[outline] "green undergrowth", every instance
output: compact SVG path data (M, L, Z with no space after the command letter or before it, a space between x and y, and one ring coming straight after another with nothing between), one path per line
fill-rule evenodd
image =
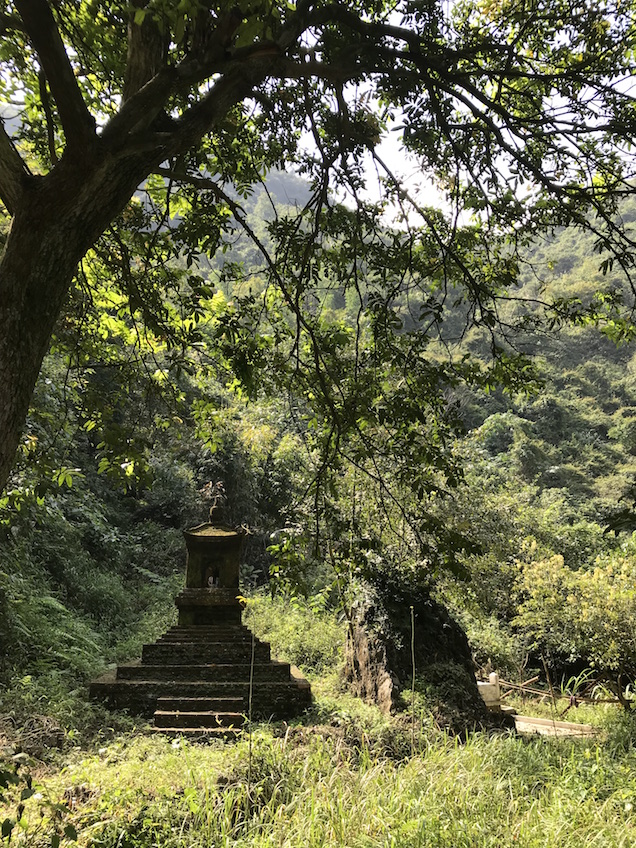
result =
M161 603L157 599L160 590L153 586L152 602L119 632L119 638L109 645L78 616L58 602L51 601L48 617L34 617L39 628L40 649L7 669L0 683L0 742L4 735L16 749L43 754L52 747L95 744L135 725L135 719L119 713L113 713L88 700L88 683L110 665L140 656L143 644L154 641L174 620L174 605L170 602L181 586L182 576L163 578L161 587L165 597ZM333 613L314 608L307 602L272 598L267 594L257 594L248 601L245 620L259 637L271 642L273 657L296 665L313 680L322 675L337 687L342 655L343 628ZM22 605L16 605L14 619L27 625L41 599L35 586Z
M453 848L506 847L631 846L636 840L636 754L632 742L636 728L631 717L618 716L604 741L523 740L506 733L471 735L465 743L434 730L418 737L416 754L399 757L383 755L375 743L380 724L367 723L368 734L348 734L343 726L262 725L254 729L251 748L247 737L235 744L196 745L186 741L128 735L115 740L88 756L77 749L54 771L50 768L34 777L33 794L23 802L22 827L14 827L12 845L48 845L53 829L69 844L76 833L78 843L94 848L252 846L361 846L417 846ZM14 816L17 787L2 816ZM392 733L407 737L409 728L394 723Z
M345 632L344 627L334 614L319 605L321 598L305 600L298 598L271 597L264 591L249 597L244 615L244 621L258 637L270 643L273 657L291 663L310 675L325 673L338 667L341 662Z
M336 618L307 604L258 596L248 604L247 622L263 638L270 639L274 654L297 664L312 677L313 709L292 722L257 724L237 742L203 744L151 735L146 724L87 703L81 692L53 676L18 680L3 694L12 696L15 714L39 716L56 700L64 735L61 749L32 749L29 757L17 745L0 746L0 848L156 848L314 848L337 845L352 848L558 848L636 845L636 717L611 705L573 706L564 717L598 725L601 731L595 739L520 739L509 731L473 732L460 740L437 727L424 690L416 688L414 704L405 692L406 710L390 718L344 691L341 676L342 629ZM518 702L519 711L559 718L550 703Z

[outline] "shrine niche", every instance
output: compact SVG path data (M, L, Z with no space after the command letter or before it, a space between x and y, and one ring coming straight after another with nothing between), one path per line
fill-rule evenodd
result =
M179 610L179 624L183 626L222 623L241 623L241 606L238 600L240 557L243 544L243 532L206 523L184 532L187 550L186 587L177 597L175 602Z

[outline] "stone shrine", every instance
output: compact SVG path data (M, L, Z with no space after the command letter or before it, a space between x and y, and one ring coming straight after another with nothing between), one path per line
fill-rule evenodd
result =
M179 611L178 623L152 644L144 645L141 660L119 666L92 683L90 687L91 697L106 701L111 708L122 709L154 718L155 729L165 733L201 736L234 735L243 723L248 712L251 679L253 717L286 718L300 713L312 703L309 683L291 665L270 659L270 645L257 639L241 621L242 609L239 597L239 565L244 533L229 528L205 523L184 533L187 549L186 585L175 601Z

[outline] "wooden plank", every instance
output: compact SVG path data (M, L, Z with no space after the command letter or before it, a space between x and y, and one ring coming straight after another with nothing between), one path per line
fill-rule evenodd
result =
M589 737L596 735L599 729L589 725L557 720L516 715L514 717L516 729L520 734L553 736L562 737L568 736Z

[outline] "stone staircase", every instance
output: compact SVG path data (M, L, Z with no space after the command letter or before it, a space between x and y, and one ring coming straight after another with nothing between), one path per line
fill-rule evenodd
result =
M183 697L162 697L157 700L157 708L154 714L154 731L172 736L185 735L199 737L233 738L239 735L246 720L246 705L241 697L218 697L214 698L196 697L191 698Z
M269 644L256 638L241 621L241 612L236 590L222 588L189 587L175 600L180 611L179 622L154 643L143 646L141 660L121 665L90 684L91 697L105 701L111 707L154 718L155 731L171 735L186 735L196 738L232 738L240 733L251 705L253 718L286 718L300 713L311 705L311 687L295 668L271 658Z
M311 705L311 687L290 664L271 660L269 644L253 637L248 628L241 624L213 626L175 626L156 641L143 647L141 660L120 665L91 684L91 697L108 702L111 707L154 718L155 729L172 735L183 734L194 736L233 736L242 727L249 709L250 675L252 680L252 712L254 717L266 719L287 717L300 713ZM252 649L255 653L252 667Z

